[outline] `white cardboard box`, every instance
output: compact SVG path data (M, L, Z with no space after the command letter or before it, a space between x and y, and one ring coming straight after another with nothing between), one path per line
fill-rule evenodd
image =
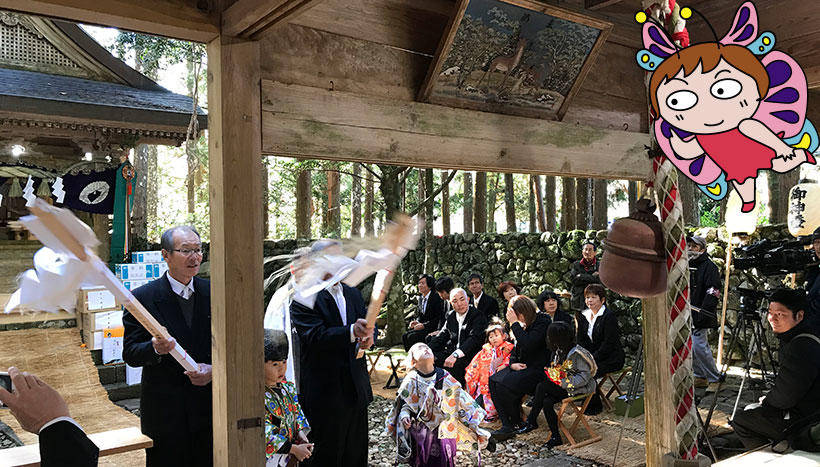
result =
M133 367L126 364L126 384L133 385L141 383L142 367Z
M124 329L121 325L120 327L110 328L103 329L102 348L102 360L103 364L108 364L122 362Z
M126 289L132 291L150 282L155 279L144 279L142 280L124 280L123 283Z
M91 331L101 331L107 328L113 328L123 326L123 311L121 310L95 312L91 313L83 313L81 317L82 323L82 328Z
M163 262L159 262L157 263L149 263L135 264L131 263L115 264L115 270L116 276L123 281L128 280L134 280L155 279L161 277L168 269L167 263Z
M91 331L84 329L82 332L82 339L87 349L92 350L98 350L102 349L103 331Z
M131 256L132 258L132 263L149 263L162 262L164 261L161 250L155 251L142 251L132 252Z

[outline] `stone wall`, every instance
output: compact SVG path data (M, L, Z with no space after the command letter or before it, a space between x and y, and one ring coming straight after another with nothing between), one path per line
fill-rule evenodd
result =
M501 234L459 234L433 238L432 265L427 271L437 277L450 275L458 287L466 287L467 276L476 271L485 278L485 292L499 299L495 288L502 281L513 280L522 286L522 293L534 298L543 290L566 291L570 289L569 272L570 264L580 258L582 245L588 240L598 246L598 255L602 254L601 243L608 231L586 231L576 230L568 232L523 233ZM399 307L408 320L414 312L417 278L423 272L424 256L424 243L422 239L416 250L409 252L402 264L385 307L392 309ZM309 241L281 240L264 242L265 296L262 311L276 289L288 279L287 274L277 279L270 278L273 272L285 267L289 261L287 257L296 248L308 245ZM628 355L637 353L641 330L641 305L639 300L609 292L607 299L619 312L619 319ZM772 288L784 283L785 276L760 277L752 271L734 271L730 279L730 289L740 286L756 289ZM709 253L723 275L727 244L726 233L713 228L703 228L693 231L707 239ZM766 238L774 240L790 238L784 225L761 227L748 241ZM726 323L732 324L736 321L739 302L736 294L730 290ZM385 334L385 344L391 343L402 333L403 329ZM365 299L369 297L373 278L360 285ZM202 246L206 253L203 275L208 275L207 259L208 245ZM564 309L568 309L568 299L561 302ZM716 341L717 333L712 333L712 339ZM387 320L381 319L382 329ZM144 245L155 248L159 245ZM727 330L727 339L732 335Z

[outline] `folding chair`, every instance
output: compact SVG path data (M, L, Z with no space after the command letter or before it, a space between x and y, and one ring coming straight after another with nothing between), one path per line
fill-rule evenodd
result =
M617 380L612 373L604 374L598 381L596 391L607 411L614 409L610 398L611 398L615 391L619 397L624 394L619 385L623 381L627 374L631 371L631 367L624 367L617 376ZM612 385L606 393L603 392L603 384L608 381Z
M584 446L601 440L602 438L589 424L584 413L594 394L590 393L569 397L562 400L562 404L557 415L558 421L559 429L569 442L572 448ZM579 424L582 424L590 437L588 439L578 442L573 434ZM575 414L575 419L569 429L564 425L562 418L568 407L571 409L571 413ZM581 402L581 406L576 405Z
M391 368L391 374L382 389L388 389L399 388L401 380L397 374L397 370L407 356L406 351L399 347L395 347L386 350L382 353L388 357ZM396 357L394 361L394 356Z
M377 349L376 348L365 351L365 355L367 358L369 366L368 375L370 376L375 369L378 362L380 358L388 349L384 348Z

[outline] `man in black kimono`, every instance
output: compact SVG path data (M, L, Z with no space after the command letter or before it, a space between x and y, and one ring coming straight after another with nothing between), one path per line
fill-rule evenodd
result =
M301 463L305 466L330 467L366 466L368 457L368 434L367 405L373 400L371 388L364 358L357 358L358 348L368 349L373 343L374 329L367 327L365 306L359 289L337 283L318 293L313 309L294 301L291 306L291 319L299 335L301 348L300 393L300 402L311 427L310 438L314 445L314 450L310 458Z

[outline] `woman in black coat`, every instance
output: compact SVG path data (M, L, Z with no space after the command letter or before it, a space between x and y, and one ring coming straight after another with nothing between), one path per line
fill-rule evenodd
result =
M546 290L540 294L536 300L536 304L538 308L539 312L548 314L551 319L551 322L562 321L575 326L575 319L568 313L561 309L560 297L554 292L550 290Z
M587 308L578 315L578 344L591 352L598 367L598 371L594 377L598 378L608 373L612 373L622 369L625 361L625 355L621 340L621 332L617 318L617 310L606 306L606 290L601 284L591 284L585 288L584 295ZM591 332L590 323L594 323Z
M517 342L510 359L510 366L490 376L489 387L492 399L495 403L502 424L501 428L492 434L497 441L502 441L514 435L521 422L520 411L522 397L527 394L533 394L538 383L546 379L544 368L550 360L550 353L546 344L546 336L550 321L547 315L539 313L533 300L525 296L519 295L511 300L507 310L507 318L511 325L511 331Z
M598 367L595 378L600 378L609 373L617 372L623 368L625 361L625 355L621 340L621 333L616 310L606 306L606 290L601 284L589 284L584 291L586 309L577 315L578 326L577 335L577 343L591 352ZM597 393L590 402L585 413L593 416L602 410L602 402Z

